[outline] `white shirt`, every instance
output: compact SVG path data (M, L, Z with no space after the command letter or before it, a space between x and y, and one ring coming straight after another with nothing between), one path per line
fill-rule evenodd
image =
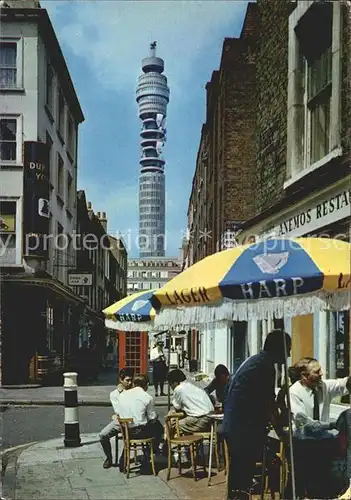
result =
M191 416L198 417L206 415L214 411L213 405L207 393L202 389L187 381L183 381L174 390L174 394L173 405L176 410L181 410L185 412L187 416Z
M164 354L163 351L158 349L158 347L155 347L151 350L150 355L150 361L154 361L160 358L165 355Z
M110 400L115 413L118 413L117 408L119 398L123 391L125 391L124 387L120 384L119 384L115 390L110 393Z
M346 386L347 385L348 377L346 378L323 380L318 388L319 413L320 417L319 424L320 429L327 428L330 422L330 404L335 397L342 396L348 393ZM298 381L289 388L291 404L291 409L294 421L295 421L297 414L303 415L306 420L306 426L311 426L315 430L317 430L318 423L313 419L314 399L314 395L312 390L303 385Z
M149 420L157 419L157 415L154 408L154 404L152 396L150 395L140 387L135 387L127 391L124 391L120 396L117 404L118 410L117 412L121 418L133 418L133 422L129 427L145 426Z

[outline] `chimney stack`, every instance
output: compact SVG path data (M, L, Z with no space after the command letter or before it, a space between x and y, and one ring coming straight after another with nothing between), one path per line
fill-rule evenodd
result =
M99 212L99 219L101 224L106 232L107 232L107 221L106 212Z

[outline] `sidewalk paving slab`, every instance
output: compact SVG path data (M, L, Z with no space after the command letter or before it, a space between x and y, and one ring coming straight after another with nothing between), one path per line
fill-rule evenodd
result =
M0 388L0 405L64 405L64 388L59 386L49 387L42 386L31 388ZM78 401L79 405L90 406L111 406L109 395L116 387L113 385L93 385L89 386L78 386ZM158 396L155 400L155 406L167 406L168 400L167 396ZM155 394L154 387L150 386L148 391L154 398Z

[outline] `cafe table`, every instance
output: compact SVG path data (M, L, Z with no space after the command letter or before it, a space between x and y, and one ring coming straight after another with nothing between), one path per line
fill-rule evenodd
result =
M211 482L212 460L213 449L214 439L214 434L216 431L218 422L222 422L224 417L224 413L211 413L209 416L211 420L210 442L209 449L209 454L208 475L208 486L210 486ZM218 436L216 436L216 439L218 439Z

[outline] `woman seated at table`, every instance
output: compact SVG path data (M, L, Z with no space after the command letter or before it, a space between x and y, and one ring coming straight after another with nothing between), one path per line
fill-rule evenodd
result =
M179 429L182 434L192 434L195 432L207 432L210 430L211 420L209 416L214 410L213 405L207 393L202 389L186 380L185 374L181 370L177 369L171 371L168 375L168 381L174 393L174 398L172 404L177 412L182 411L185 417L179 420Z

